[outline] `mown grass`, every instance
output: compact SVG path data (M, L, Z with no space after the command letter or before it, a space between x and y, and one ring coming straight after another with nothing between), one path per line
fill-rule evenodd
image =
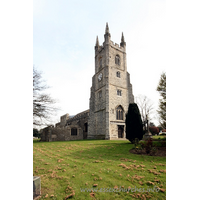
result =
M120 200L137 199L166 199L166 158L131 154L129 150L134 146L127 141L92 140L84 140L80 141L47 142L34 141L33 148L33 175L41 177L41 199L56 199L60 200L65 199L68 197L72 199L94 199L109 200L116 199ZM81 189L88 189L88 191L81 192ZM132 187L129 192L124 190ZM114 192L109 188L115 188L115 192ZM89 191L92 187L93 192ZM141 192L144 190L150 192ZM156 189L158 186L161 190ZM93 187L95 183L97 186Z
M153 136L153 139L166 140L166 136L158 135L157 136Z

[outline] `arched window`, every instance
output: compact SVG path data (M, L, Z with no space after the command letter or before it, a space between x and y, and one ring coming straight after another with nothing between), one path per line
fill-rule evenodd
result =
M120 73L119 70L116 74L116 76L120 78Z
M124 114L122 106L118 106L116 110L116 119L119 120L123 120L123 116Z
M116 55L115 58L115 64L120 65L120 59L119 55Z

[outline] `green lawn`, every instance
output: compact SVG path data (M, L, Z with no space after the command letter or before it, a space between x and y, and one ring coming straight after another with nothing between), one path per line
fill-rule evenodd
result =
M94 140L84 140L80 141L47 142L33 141L33 176L41 176L41 190L42 194L40 199L53 199L64 200L67 196L71 199L88 199L113 200L118 199L122 200L131 199L152 199L150 200L166 199L166 157L160 157L137 155L129 153L129 150L134 146L127 141ZM157 185L161 190L157 189ZM129 187L129 193L127 191ZM90 191L91 188L93 192Z
M157 136L153 136L153 140L154 139L166 140L166 136L158 135Z

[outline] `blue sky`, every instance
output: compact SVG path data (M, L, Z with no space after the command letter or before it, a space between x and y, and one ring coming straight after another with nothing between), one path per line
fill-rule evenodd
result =
M58 100L57 106L61 109L53 119L53 123L57 122L60 116L66 113L73 115L84 110L89 109L90 87L92 86L92 77L94 74L94 47L97 34L101 45L104 41L104 37L106 22L108 22L111 35L111 40L119 44L121 40L121 35L123 31L127 47L127 69L130 74L134 97L136 97L140 94L145 95L154 102L155 111L157 109L158 103L159 95L156 89L161 73L166 70L166 31L165 10L166 5L164 0L108 0L97 1L87 0L82 1L78 0L60 0L56 1L48 0L33 0L33 63L35 67L43 72L43 77L51 87L48 91L52 97ZM156 119L152 120L157 123Z

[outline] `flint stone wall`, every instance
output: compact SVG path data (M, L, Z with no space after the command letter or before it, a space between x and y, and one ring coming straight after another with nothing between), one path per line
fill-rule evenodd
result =
M71 126L63 128L48 127L44 129L43 130L42 134L41 141L49 141L47 142L54 141L59 141L82 140L83 138L83 130L77 125L73 125L73 128L77 128L77 135L71 135Z

